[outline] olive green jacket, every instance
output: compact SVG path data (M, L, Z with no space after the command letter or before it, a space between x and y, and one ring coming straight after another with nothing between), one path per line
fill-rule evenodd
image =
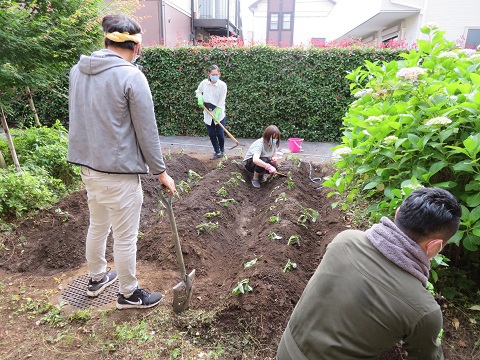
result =
M442 314L439 305L418 279L391 262L374 247L362 231L348 230L341 233L328 245L326 253L316 271L308 283L293 312L279 344L277 355L277 360L331 360L376 359L398 342L403 341L403 347L408 353L408 360L444 359L440 343L437 339L442 327Z

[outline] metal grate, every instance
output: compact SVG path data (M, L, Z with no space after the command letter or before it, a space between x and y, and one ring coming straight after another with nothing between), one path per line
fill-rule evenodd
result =
M117 299L119 288L118 279L104 290L98 297L90 297L86 295L86 291L89 278L87 274L78 278L64 290L61 297L62 301L66 302L76 308L81 309L101 307L110 303Z

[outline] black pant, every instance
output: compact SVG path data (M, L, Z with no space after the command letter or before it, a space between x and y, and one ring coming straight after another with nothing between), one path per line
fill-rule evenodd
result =
M253 162L253 158L251 158L247 160L245 166L246 170L250 172L250 173L255 172L261 174L265 174L266 170L264 167L261 167L257 165ZM265 157L261 157L260 160L262 160L264 162L272 165L269 158Z

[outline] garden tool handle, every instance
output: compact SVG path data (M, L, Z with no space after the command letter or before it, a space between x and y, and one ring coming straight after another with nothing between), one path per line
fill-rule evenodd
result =
M214 115L204 106L204 110L210 115L217 125L221 126L222 128L229 137L238 145L239 143L233 136L223 125L220 121L216 120L215 119Z
M174 216L172 204L172 199L173 195L166 196L163 192L166 188L163 184L158 188L159 197L161 201L166 207L173 234L173 240L175 247L176 255L178 264L180 268L181 277L184 282L186 279L186 271L182 253L181 246L178 234L176 223Z

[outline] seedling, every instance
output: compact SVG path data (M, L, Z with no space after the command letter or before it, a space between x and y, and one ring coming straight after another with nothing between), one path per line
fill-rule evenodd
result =
M182 157L185 153L185 149L183 148L181 148L180 153L181 156L182 154Z
M271 197L274 191L280 188L280 185L276 185L278 186L274 187L270 194L270 198Z
M278 240L282 239L282 236L277 235L275 232L271 231L270 233L269 231L268 238L271 240Z
M311 208L303 208L303 212L299 217L297 220L297 224L303 226L307 228L305 224L308 221L313 223L317 220L319 213L315 210Z
M285 273L297 268L297 264L295 262L291 262L291 261L289 258L286 264L283 269L284 274Z
M301 158L299 156L295 155L288 155L286 158L286 160L291 160L293 164L293 166L300 167L301 162Z
M214 211L212 212L208 212L203 215L203 216L208 218L216 216L219 216L220 215L220 211Z
M275 204L276 203L280 201L285 201L285 202L289 200L287 198L285 192L281 192L283 193L279 194L275 200Z
M216 165L216 169L222 169L226 167L223 163L222 161L218 162Z
M302 238L298 235L293 235L291 236L290 236L288 240L287 245L296 244L300 247L300 240Z
M218 195L225 196L227 195L227 190L225 186L222 186L217 192Z
M265 213L269 213L268 212L273 210L277 207L274 205L269 206L266 210Z
M239 184L237 180L238 179L231 177L233 178L231 178L225 182L225 185L230 186L228 187L234 188L239 186Z
M170 161L171 159L172 161L172 154L170 149L169 149L167 154L165 155L164 156L165 159Z
M190 184L183 180L176 185L176 188L180 190L185 193L188 193L191 189Z
M294 182L290 180L287 180L283 183L286 184L289 190L294 190L296 186L295 182Z
M253 288L247 283L249 283L249 279L243 279L243 280L237 283L237 287L236 287L232 290L232 294L236 295L239 294L243 294L246 292L252 292L253 290Z
M196 182L202 179L202 176L197 173L194 171L190 169L187 174L189 182Z
M220 204L226 207L227 207L231 204L235 203L236 202L235 199L229 198L231 199L223 199L218 202L218 204Z
M218 222L214 223L213 222L209 222L207 223L202 223L196 226L197 232L199 235L201 232L205 232L210 233L214 230L218 228Z
M280 213L276 213L278 214L276 216L272 216L269 218L269 222L272 223L279 223L280 221Z
M70 216L70 214L68 212L64 211L59 208L58 208L54 210L56 211L54 212L58 215L59 215L63 217L62 221L65 222L67 222Z
M241 173L237 172L231 172L232 176L233 175L239 180L243 182L245 182L245 181Z
M254 265L255 265L258 260L258 258L256 258L244 264L244 269L248 268Z

